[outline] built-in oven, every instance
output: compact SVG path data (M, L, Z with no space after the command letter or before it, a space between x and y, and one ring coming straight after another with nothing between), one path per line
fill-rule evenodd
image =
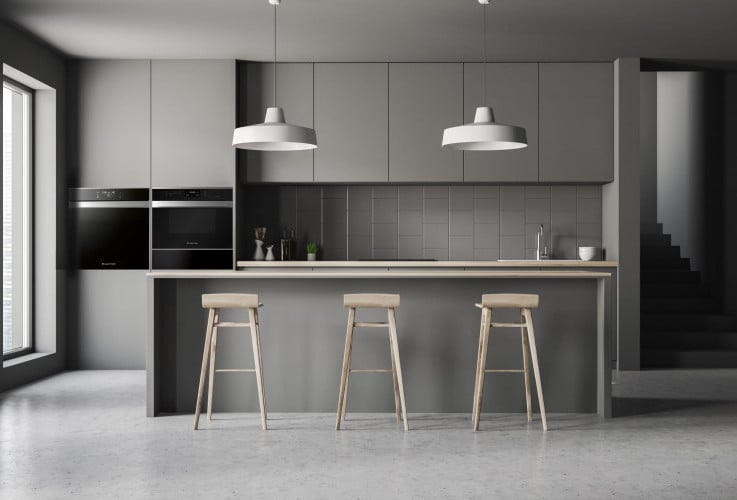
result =
M233 194L231 188L210 188L172 189L154 188L152 192L152 269L233 269Z
M72 218L73 246L71 252L74 260L73 264L76 269L149 269L149 190L145 188L72 188L69 192L69 206Z

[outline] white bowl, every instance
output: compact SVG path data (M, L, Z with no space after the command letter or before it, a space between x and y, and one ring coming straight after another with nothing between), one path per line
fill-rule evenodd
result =
M597 254L598 247L578 247L579 257L580 255L581 260L585 261L589 261L594 260Z

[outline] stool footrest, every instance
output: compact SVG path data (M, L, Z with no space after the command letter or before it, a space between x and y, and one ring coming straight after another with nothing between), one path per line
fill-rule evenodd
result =
M255 372L255 369L216 369L215 372Z
M353 326L358 327L380 328L386 328L390 325L386 322L354 322Z
M526 323L506 323L502 322L498 323L492 322L490 327L503 328L517 328L526 327Z
M520 369L488 369L484 371L487 373L524 373L524 370Z
M250 327L250 322L246 323L234 322L220 322L222 323L218 323L214 324L214 326L219 328L238 327Z
M393 371L390 369L351 369L350 372L353 373L390 373Z

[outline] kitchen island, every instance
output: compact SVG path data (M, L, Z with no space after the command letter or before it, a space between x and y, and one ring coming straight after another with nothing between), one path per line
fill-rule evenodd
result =
M611 416L611 352L614 324L611 303L611 279L616 270L615 262L546 261L482 262L281 262L257 263L239 261L239 271L157 271L148 274L147 416L193 411L205 333L206 311L201 308L200 294L224 292L258 293L264 305L260 313L264 375L269 412L328 412L336 409L347 313L342 306L343 293L368 292L400 293L402 302L397 314L399 341L409 413L471 412L480 314L474 305L483 293L539 293L541 306L533 312L547 412L595 412L604 417ZM347 411L393 411L392 377L359 374L352 377ZM251 375L219 373L215 395L215 411L257 411L256 383ZM484 412L524 412L523 377L500 373L487 378ZM492 331L488 368L513 369L523 366L518 331L506 329ZM248 331L229 329L219 340L218 368L251 367L252 361ZM354 367L388 367L389 342L385 335L360 331L356 333ZM504 310L494 318L501 321L517 321L517 310ZM245 311L225 311L226 320L244 321ZM361 311L360 319L377 320L383 311Z

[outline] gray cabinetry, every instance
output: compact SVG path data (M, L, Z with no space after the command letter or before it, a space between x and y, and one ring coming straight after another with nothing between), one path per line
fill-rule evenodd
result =
M151 128L152 146L151 150L152 186L157 187L233 187L235 176L235 151L232 145L232 137L235 126L236 103L235 98L235 62L231 60L160 60L152 62L151 87Z
M461 63L389 63L389 180L393 182L454 182L463 180L462 152L441 147L443 130L447 127L461 124L463 120L463 71Z
M384 63L330 63L315 65L315 126L318 136L319 147L315 152L315 182L385 182L389 180L388 167L388 65Z
M539 182L609 182L613 180L613 68L611 63L540 63L539 68Z
M288 123L313 128L313 63L277 63L277 106L284 108L285 118ZM246 178L248 182L313 182L313 150L305 151L273 152L246 151ZM272 63L249 63L246 67L245 88L241 88L241 92L245 92L246 100L246 122L238 125L249 125L263 122L266 108L274 106L274 82L273 71L274 67ZM322 147L322 137L318 129L317 137L318 145Z
M464 182L538 182L538 63L492 63L486 65L486 100L482 95L482 82L484 65L479 63L465 63L464 68L464 123L473 122L476 106L490 106L494 111L497 122L519 126L526 128L528 148L506 151L464 151Z
M150 170L150 61L111 61L85 60L77 62L78 102L77 114L79 138L76 142L78 158L78 173L77 186L82 187L148 187Z

